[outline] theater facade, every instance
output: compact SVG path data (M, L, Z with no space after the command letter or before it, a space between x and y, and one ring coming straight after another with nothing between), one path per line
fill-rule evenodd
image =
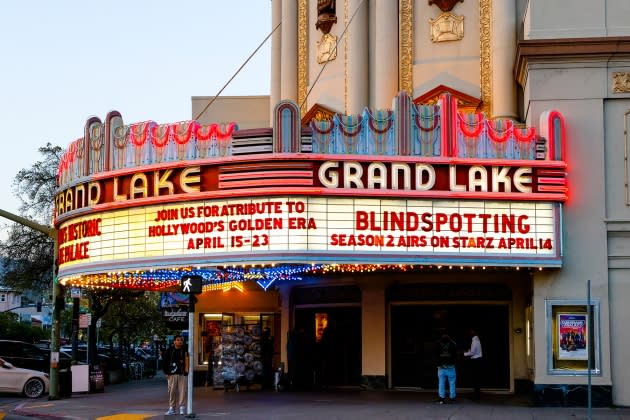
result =
M532 392L538 404L584 405L589 371L595 405L630 405L630 376L620 356L629 343L620 321L630 314L625 304L628 249L627 125L630 93L625 77L630 42L625 35L576 37L585 26L568 18L561 6L542 7L543 1L411 1L387 2L272 1L272 29L282 19L282 29L273 34L271 94L269 98L219 98L216 108L207 112L208 98L193 97L193 120L175 123L127 123L117 111L86 121L83 137L70 144L59 167L54 224L58 230L59 280L64 286L177 292L182 275L201 275L204 287L195 310L195 362L199 376L209 368L215 385L234 374L252 380L280 367L301 387L322 385L435 390L434 342L447 331L462 350L467 350L470 329L478 330L483 346L485 373L481 390L487 393ZM472 384L465 359L458 362L458 384L463 396ZM175 295L164 312L175 320L183 314ZM264 332L270 337L271 350L254 349ZM579 1L594 17L598 7ZM623 15L620 1L608 5ZM555 27L544 19L555 15Z

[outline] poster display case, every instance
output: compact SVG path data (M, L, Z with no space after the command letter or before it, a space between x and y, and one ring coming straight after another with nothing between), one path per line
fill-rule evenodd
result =
M548 373L554 375L588 375L589 361L590 357L591 374L601 375L600 355L599 346L600 339L599 324L599 299L591 299L591 310L589 315L587 300L571 300L555 299L546 301L547 344L548 350Z

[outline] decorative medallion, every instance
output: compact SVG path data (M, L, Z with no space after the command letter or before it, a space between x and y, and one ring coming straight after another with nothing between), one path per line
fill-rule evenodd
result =
M318 0L317 8L318 14L317 20L315 25L316 29L321 30L324 35L329 34L330 31L333 24L337 23L336 10L336 0Z
M630 72L612 72L612 89L613 93L630 93Z
M437 19L429 19L430 24L431 40L433 42L454 41L461 40L464 36L464 16L458 16L450 12L442 12Z
M317 43L317 62L321 64L326 62L335 60L337 56L337 37L326 32L322 37Z
M454 7L457 3L462 2L462 4L464 0L429 0L428 4L430 5L434 4L438 6L442 12L450 12Z

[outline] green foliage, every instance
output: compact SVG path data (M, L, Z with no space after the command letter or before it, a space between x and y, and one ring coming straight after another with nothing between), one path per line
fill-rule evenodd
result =
M147 292L140 295L132 296L126 299L120 299L111 303L109 310L103 317L102 322L101 335L105 341L112 341L115 337L119 343L135 343L147 340L151 341L154 334L163 335L166 330L161 319L161 314L158 307L159 301L159 294Z
M9 231L8 238L4 241L0 241L0 255L7 262L4 275L0 282L7 286L20 290L31 290L41 292L49 292L51 287L54 244L53 240L45 234L17 223L12 223ZM63 148L49 144L40 148L39 152L43 155L43 159L37 162L30 168L20 170L16 176L13 184L15 195L21 200L20 216L44 225L49 225L54 211L54 193L56 189L56 176L63 150Z
M0 339L18 340L28 342L36 342L46 338L49 336L49 332L37 327L33 327L27 323L23 323L19 321L19 315L9 312L4 312L0 314Z

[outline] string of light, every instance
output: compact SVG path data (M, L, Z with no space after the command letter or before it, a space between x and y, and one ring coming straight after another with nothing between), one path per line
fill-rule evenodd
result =
M173 291L179 288L182 275L198 275L202 277L202 283L203 291L228 290L232 288L243 290L243 283L250 282L255 282L265 290L278 281L300 281L310 276L320 276L349 273L406 272L426 270L430 271L451 270L457 269L474 271L476 269L486 270L487 268L513 270L519 271L521 267L502 267L437 265L381 264L285 264L281 265L251 265L199 268L186 267L182 268L89 274L65 277L59 281L65 286L93 289L126 289L152 291ZM526 269L532 270L535 268L527 267ZM537 269L542 271L542 266Z

